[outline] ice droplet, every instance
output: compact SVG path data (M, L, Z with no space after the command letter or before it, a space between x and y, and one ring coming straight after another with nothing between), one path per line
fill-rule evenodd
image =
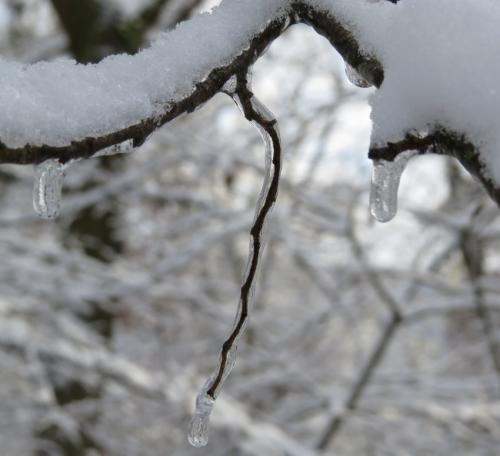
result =
M214 404L214 400L206 392L204 388L198 395L196 401L196 408L195 413L190 423L188 434L188 440L191 445L198 448L201 447L206 446L208 442L209 422L210 417Z
M38 215L45 219L52 219L58 216L60 211L62 190L65 166L56 159L49 159L35 166L35 178L33 196L33 202L34 208Z
M373 85L369 82L358 73L357 70L347 63L346 64L345 73L350 82L358 87L363 88L368 88L372 86Z
M378 159L373 161L373 169L370 198L370 209L373 216L380 222L387 222L393 219L397 212L397 198L399 185L401 176L407 164L411 158L418 153L415 151L408 151L397 155L393 161Z

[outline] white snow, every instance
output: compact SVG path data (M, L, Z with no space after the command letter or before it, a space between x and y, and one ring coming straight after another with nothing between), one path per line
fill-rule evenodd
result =
M204 79L212 68L230 60L244 49L250 38L266 25L267 19L279 16L285 2L281 0L230 0L225 2L211 14L207 13L181 24L172 32L163 34L148 48L134 56L124 55L112 56L95 65L80 65L70 60L28 65L0 60L0 140L9 147L20 147L26 144L64 146L75 140L112 132L163 112L165 105L190 93L196 83Z

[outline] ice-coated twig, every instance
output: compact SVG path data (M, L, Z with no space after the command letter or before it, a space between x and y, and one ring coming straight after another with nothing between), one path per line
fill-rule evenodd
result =
M217 397L224 382L234 366L237 346L246 326L252 301L256 278L259 266L259 261L265 244L264 235L265 223L273 207L277 197L281 167L281 142L276 120L272 114L253 94L249 86L247 73L239 73L236 78L231 78L223 89L230 95L241 110L245 117L257 128L263 139L265 146L265 177L257 204L255 216L250 233L251 237L249 259L240 293L240 300L234 325L231 333L222 346L218 365L198 395L196 401L196 408L194 416L191 422L188 436L189 442L194 446L198 447L206 445L208 441L208 423L214 402Z

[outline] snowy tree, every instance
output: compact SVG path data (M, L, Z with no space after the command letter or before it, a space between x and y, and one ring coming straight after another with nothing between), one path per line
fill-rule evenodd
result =
M66 58L33 65L1 61L0 163L35 165L34 206L39 215L49 219L59 215L65 172L69 192L60 222L63 231L89 222L80 212L101 205L100 227L110 195L124 211L111 222L125 247L77 244L72 237L57 242L48 225L26 245L16 228L25 223L27 237L39 223L20 210L6 210L0 222L4 227L2 286L4 292L2 345L6 353L25 358L32 387L20 387L24 399L42 404L43 414L35 410L41 454L162 454L161 438L178 447L176 431L165 434L165 402L174 422L199 379L186 365L190 356L210 366L216 334L224 332L239 287L240 303L236 321L223 345L217 367L199 394L189 439L196 447L207 443L208 416L234 363L236 349L255 298L255 323L246 335L237 400L221 398L215 424L234 434L225 447L220 441L213 454L319 454L336 443L342 454L416 452L493 454L498 443L500 360L496 316L497 212L461 171L448 163L450 194L424 208L410 210L415 222L427 225L426 233L408 235L400 231L395 246L405 245L407 258L399 268L384 268L383 253L391 237L386 231L379 255L368 241L378 238L359 213L364 189L348 181L328 190L318 176L331 129L331 119L318 129L321 116L336 115L359 95L335 70L329 75L334 84L334 102L297 104L281 141L276 118L254 94L250 72L264 55L271 43L305 23L328 40L344 60L349 81L370 91L373 127L369 152L374 165L370 206L375 217L386 222L395 216L400 177L409 159L430 153L452 156L474 175L498 203L496 66L491 63L500 9L492 0L433 1L305 0L226 0L211 12L196 16L167 33L157 33L150 46L132 55L114 55L94 64L82 65ZM67 2L53 0L53 6L68 37L67 48L81 62L94 62L110 52L136 52L155 27L165 28L186 16L199 2L173 2L170 14L161 12L169 2L145 2L126 14L116 3L82 2L70 9ZM259 149L254 137L241 125L235 137L214 136L229 108L216 95L229 95L263 138L266 167L241 153ZM318 153L297 159L300 178L280 177L284 149L315 146ZM19 205L27 174L19 167L6 167L6 203ZM241 234L250 228L251 248L243 280L238 272L244 262ZM122 162L82 159L111 156L141 148ZM286 201L265 228L280 187ZM252 223L253 192L260 175L264 181ZM199 128L212 141L200 147L190 135ZM436 387L407 373L430 371ZM323 362L328 355L342 370L330 373ZM76 16L89 18L86 27L74 26ZM397 421L404 433L384 432ZM258 269L263 269L261 290L255 290ZM356 428L365 430L367 437L355 442ZM377 415L380 428L369 427L371 415ZM260 309L266 299L276 303L274 309ZM435 368L443 358L449 365L443 372ZM213 323L211 328L197 320L203 316ZM315 288L301 286L306 275ZM435 174L441 181L448 178L442 169ZM408 339L394 348L403 331ZM262 257L266 239L270 243L267 256ZM119 433L134 427L129 439ZM308 130L317 137L305 144ZM130 191L145 180L144 190ZM288 258L293 267L273 258ZM386 439L370 443L381 432ZM419 439L421 430L433 431ZM352 363L362 359L359 371ZM32 320L38 321L33 338Z

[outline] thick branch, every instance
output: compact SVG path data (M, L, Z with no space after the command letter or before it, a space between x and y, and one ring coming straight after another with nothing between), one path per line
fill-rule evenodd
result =
M350 66L356 69L359 74L367 81L376 87L380 87L384 78L384 72L381 63L373 56L369 56L362 52L359 44L353 34L335 17L323 11L314 8L306 3L301 1L296 1L293 6L295 13L300 19L300 21L313 27L315 31L326 38Z
M346 27L329 12L312 8L306 1L299 1L289 4L287 11L288 15L281 14L269 22L250 40L246 46L227 63L215 65L202 80L193 83L192 91L185 95L164 105L164 110L162 114L143 119L134 124L121 129L98 136L91 136L83 138L75 138L66 146L39 145L27 144L22 147L11 147L7 144L0 142L0 163L29 164L41 162L50 158L58 159L62 162L83 158L89 158L102 149L118 145L126 141L132 141L135 148L141 145L154 130L183 114L191 112L201 106L219 92L230 77L247 69L261 56L272 42L281 35L290 23L303 22L309 24L317 31L328 38L331 43L343 56L350 65L356 68L363 76L376 85L380 85L383 79L382 67L375 58L362 54L360 46Z
M193 29L186 36L182 34L182 26L170 33L171 41L187 47L190 62L185 70L193 75L181 73L164 93L148 90L140 95L140 103L152 104L143 114L140 108L137 113L133 112L123 120L115 114L113 103L97 113L99 117L111 119L105 128L97 122L81 129L66 128L65 118L55 109L46 118L58 118L58 122L40 128L41 135L29 133L39 131L39 125L33 120L21 124L23 129L19 135L6 138L13 127L7 128L0 138L0 163L13 163L22 164L37 163L51 158L66 162L70 160L90 157L99 151L126 142L136 147L142 144L153 131L181 115L195 110L213 97L233 75L244 72L263 54L270 44L284 32L290 24L301 22L309 25L326 38L350 66L354 68L363 78L375 86L380 87L384 80L384 70L377 56L367 54L350 27L354 27L344 16L349 9L339 2L336 15L337 2L325 3L324 8L309 0L277 1L273 2L242 0L232 2L227 0L213 14L193 19L192 27L204 24L198 37L192 39ZM461 132L450 131L438 125L427 135L409 133L401 141L371 148L370 157L390 160L403 151L415 149L423 153L431 152L455 156L473 175L477 176L495 201L500 204L500 189L490 178L480 156L479 144L474 144ZM206 51L212 55L210 46L199 53L204 44L221 38L210 30L245 12L246 8L253 18L252 10L265 11L256 15L255 22L249 21L241 34L237 24L233 24L235 34L229 33L227 42L233 42L232 38L236 37L240 40L231 50L229 46L219 53L215 51L213 60L198 65L196 55ZM153 62L142 59L140 54L123 63L145 65ZM51 139L52 129L61 126L64 133L58 141ZM26 102L28 95L24 95L26 110L39 102L36 92L31 88L32 96L38 99ZM177 48L166 45L158 55L177 54ZM155 77L143 85L170 85ZM22 118L25 113L15 109L10 118ZM176 66L176 60L166 59L167 68ZM26 130L26 145L18 137L23 135ZM18 94L16 87L10 87L3 96L10 90ZM95 115L95 108L86 119ZM106 82L112 88L114 80ZM128 93L123 106L127 107ZM118 70L129 68L123 64ZM99 87L98 76L94 82ZM37 118L44 117L37 111ZM25 118L31 119L29 111ZM259 28L259 22L266 22ZM220 19L212 20L220 14ZM46 95L39 100L47 100ZM38 123L46 123L43 118ZM76 82L74 91L79 86Z

